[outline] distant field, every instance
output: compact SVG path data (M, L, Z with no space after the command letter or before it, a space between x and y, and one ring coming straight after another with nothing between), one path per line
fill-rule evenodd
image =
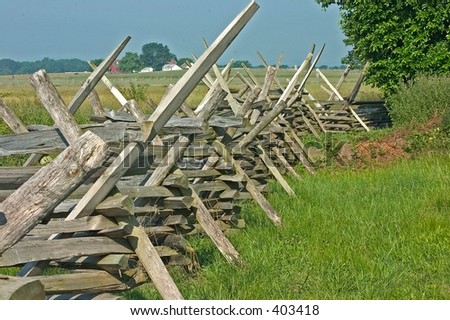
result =
M158 102L169 84L175 84L178 79L183 75L185 71L163 72L123 74L107 74L108 78L119 88L125 88L129 87L131 83L141 86L145 86L149 95ZM29 75L16 75L14 76L0 76L0 97L4 97L6 101L13 99L26 99L34 97L34 92L28 82ZM70 101L89 74L85 73L72 74L68 73L64 74L50 74L50 77L65 101ZM327 96L320 87L321 80L316 77L314 72L309 79L306 88L319 98L326 98ZM102 100L105 101L113 107L119 107L117 103L103 84L99 83L97 89ZM359 71L352 71L349 75L341 90L343 95L348 94L355 82L359 74ZM194 105L198 104L207 88L204 84L200 84L198 88L187 101ZM278 77L283 85L286 86L294 73L294 69L283 69L278 71ZM341 70L325 70L324 72L332 83L336 84L343 71ZM264 83L265 69L250 69L260 83ZM379 95L378 91L368 87L364 87L361 93L361 97ZM231 83L231 87L239 88L243 83L236 77ZM232 75L239 72L248 78L243 69L233 69Z

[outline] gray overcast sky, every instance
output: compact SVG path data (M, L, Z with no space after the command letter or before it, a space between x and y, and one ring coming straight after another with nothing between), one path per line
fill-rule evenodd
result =
M0 58L8 58L19 61L33 61L48 57L56 59L67 58L91 59L105 57L125 36L130 35L132 39L124 51L140 52L143 44L151 42L160 42L167 45L178 58L191 57L193 52L199 55L204 51L201 41L202 35L211 43L228 24L250 1L246 0L112 0L105 1L94 0L1 0L2 32L0 43ZM230 59L248 60L255 64L260 64L255 53L258 49L270 63L275 63L280 51L284 52L284 64L293 65L301 62L314 42L318 45L326 43L326 49L318 64L338 65L342 56L347 52L338 23L339 15L337 8L333 7L324 12L313 0L259 0L260 9L219 61L225 63Z

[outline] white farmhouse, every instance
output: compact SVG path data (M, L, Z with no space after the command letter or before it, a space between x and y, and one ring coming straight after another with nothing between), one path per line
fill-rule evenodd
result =
M175 71L182 70L182 68L178 66L175 60L172 60L166 64L162 67L162 71Z

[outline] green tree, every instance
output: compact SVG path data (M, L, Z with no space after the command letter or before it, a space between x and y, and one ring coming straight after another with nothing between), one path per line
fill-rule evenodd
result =
M1 59L0 62L0 75L4 75L15 74L19 67L20 67L20 63L10 59Z
M178 59L178 65L180 65L180 67L183 63L187 62L191 64L195 63L194 62L193 59L189 58L182 58Z
M162 45L164 44L158 43L153 42L146 44L142 47L142 53L140 57L145 67L151 67L155 70L161 70L162 66L171 60L177 60L176 55L171 52L167 45Z
M136 72L140 71L143 67L143 65L142 61L137 53L130 52L126 52L125 55L120 61L119 66L120 64L120 69L125 72Z
M367 77L368 82L381 88L387 93L391 93L397 89L400 83L410 83L418 74L435 75L446 74L450 73L450 1L421 1L415 0L393 1L358 0L346 1L315 0L325 8L335 2L339 6L341 14L341 25L346 38L345 43L353 47L345 61L350 63L361 62L370 62Z

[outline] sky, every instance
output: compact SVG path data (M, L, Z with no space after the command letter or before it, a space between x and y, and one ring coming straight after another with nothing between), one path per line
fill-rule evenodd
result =
M105 57L128 35L132 37L121 56L127 51L140 53L143 45L152 42L158 42L167 45L178 58L189 57L194 53L198 56L205 50L200 38L204 37L211 44L228 24L249 4L251 0L70 0L1 0L2 30L0 40L0 59L7 58L19 61L34 61L47 57L55 59L77 58L85 60ZM344 37L339 26L339 13L335 5L325 11L313 0L257 0L260 8L218 62L224 64L231 60L247 60L256 65L260 64L255 51L260 51L270 64L275 64L280 52L284 53L283 64L291 65L301 64L314 42L319 46L325 43L326 47L318 65L341 65L340 61L349 49L343 43Z

